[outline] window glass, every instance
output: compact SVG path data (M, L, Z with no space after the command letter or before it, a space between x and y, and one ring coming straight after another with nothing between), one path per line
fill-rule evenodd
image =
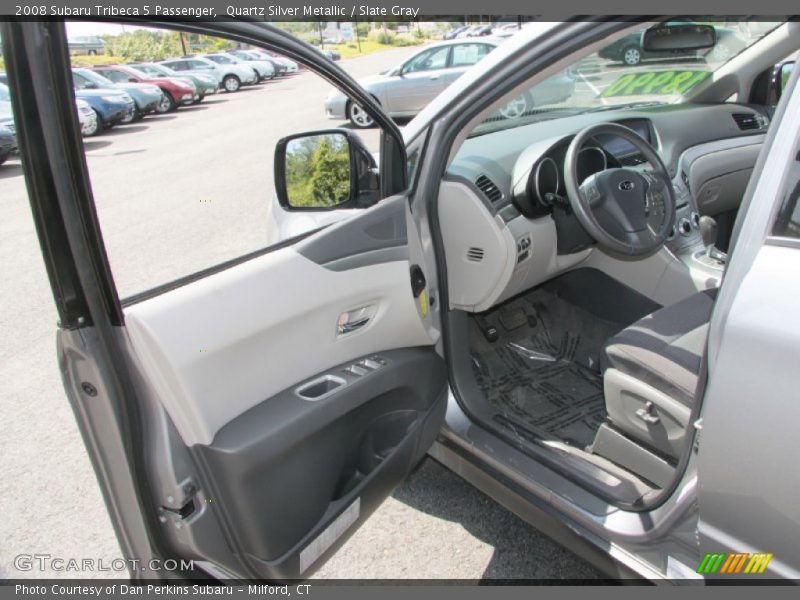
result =
M475 64L489 53L487 44L461 44L453 47L452 52L451 67L470 66Z
M712 26L715 31L714 45L708 48L679 50L656 50L643 48L641 44L642 35L646 27L611 39L594 54L577 56L564 70L527 89L522 89L519 95L476 127L470 135L483 135L501 129L520 127L536 122L615 108L649 105L667 105L691 102L693 93L708 82L720 68L766 36L783 23L778 20L715 19L699 17L690 21L685 19L678 22ZM532 23L533 29L547 25Z
M447 59L449 51L449 46L436 49L432 49L421 53L406 63L404 67L403 72L407 73L432 70L445 68L447 64Z
M121 83L128 82L129 76L125 73L121 71L111 70L106 70L101 74L105 77L111 81L117 83Z
M122 124L123 112L104 114L103 129L83 142L97 214L111 270L121 298L128 298L266 249L277 244L359 214L355 204L339 209L342 200L351 201L349 154L344 151L347 139L326 138L292 143L291 165L287 159L287 173L296 175L291 180L290 201L306 210L290 211L278 204L275 183L275 150L280 139L343 126L348 118L343 111L329 116L325 109L331 92L341 94L329 81L304 68L299 74L266 84L241 85L241 90L226 91L227 87L209 93L194 110L182 107L167 115L146 115L132 124ZM147 28L154 47L167 46L163 56L152 56L155 61L167 60L169 66L208 66L202 59L169 60L181 43L177 35ZM351 132L373 156L380 152L380 128L374 127ZM89 76L77 68L76 81ZM114 56L130 63L137 57ZM108 101L108 111L121 110ZM112 72L128 71L113 67Z

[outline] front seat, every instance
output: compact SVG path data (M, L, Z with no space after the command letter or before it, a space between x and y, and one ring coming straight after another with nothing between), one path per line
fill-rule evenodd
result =
M675 304L662 308L639 320L608 340L601 356L606 407L609 419L614 426L649 448L675 460L680 454L695 398L702 358L708 334L708 327L717 289L709 289L691 296Z

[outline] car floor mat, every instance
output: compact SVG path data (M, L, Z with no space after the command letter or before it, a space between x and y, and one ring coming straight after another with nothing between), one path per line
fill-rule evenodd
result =
M599 366L600 353L608 338L620 331L624 325L603 320L572 304L545 288L539 288L495 310L482 315L482 322L497 327L500 336L493 344L487 341L475 319L470 319L470 348L473 371L479 387L499 414L495 420L513 431L521 427L542 440L558 440L583 449L594 441L595 433L606 417L602 377ZM501 325L501 315L508 315L510 310L518 315L520 310L526 317L523 325L509 331Z

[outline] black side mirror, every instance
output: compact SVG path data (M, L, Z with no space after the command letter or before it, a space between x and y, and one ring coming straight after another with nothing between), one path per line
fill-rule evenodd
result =
M288 211L314 211L350 208L365 208L377 202L380 196L380 191L377 164L356 133L346 129L332 129L298 134L281 139L276 146L274 167L276 192L281 207Z
M686 51L713 48L716 43L716 30L712 25L692 24L662 24L647 29L642 33L641 46L645 51L657 52Z
M83 86L84 89L98 89L99 86L96 83L92 82L86 82Z

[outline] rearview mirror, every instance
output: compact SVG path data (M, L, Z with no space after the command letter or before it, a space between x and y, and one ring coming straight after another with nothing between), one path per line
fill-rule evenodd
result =
M716 43L716 32L713 26L698 24L663 24L645 30L642 34L641 46L646 51L684 51L704 49L714 47Z
M276 193L280 204L286 211L325 210L348 208L365 208L375 203L379 197L379 182L375 160L355 133L344 129L333 129L290 136L279 141L275 153L275 173Z

